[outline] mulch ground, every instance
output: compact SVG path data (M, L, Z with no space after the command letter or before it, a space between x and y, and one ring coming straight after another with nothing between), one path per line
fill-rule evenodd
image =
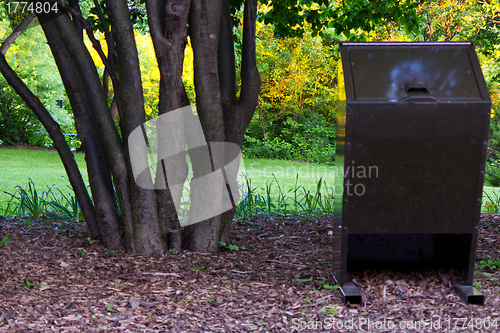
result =
M133 254L108 251L96 242L90 243L82 223L71 223L54 219L28 220L0 219L0 239L6 236L13 238L0 249L0 332L291 332L295 331L368 332L435 332L458 331L467 332L500 331L500 270L476 272L475 283L486 297L485 306L463 304L451 287L452 275L449 271L418 269L414 271L368 270L353 273L350 277L363 292L364 306L342 305L339 290L332 290L331 258L332 226L328 217L303 219L295 218L256 219L256 225L233 223L232 244L246 249L213 253L170 253L158 258L147 258ZM478 259L500 259L500 215L482 215Z

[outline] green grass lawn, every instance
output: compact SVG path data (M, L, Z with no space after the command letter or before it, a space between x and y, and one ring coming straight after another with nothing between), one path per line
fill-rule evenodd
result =
M244 159L245 169L248 178L251 182L252 187L256 186L262 189L266 189L266 183L271 184L271 189L276 195L277 189L276 178L283 191L287 191L291 188L295 188L297 182L297 186L302 186L307 190L315 191L317 185L319 180L323 179L328 187L334 187L335 172L336 168L334 166L315 163L311 163L279 160L255 159Z
M31 178L39 191L44 190L53 185L57 188L69 193L67 177L61 161L56 151L46 151L22 149L0 149L0 203L11 199L4 191L14 193L16 185L25 186ZM271 196L277 196L279 190L275 178L277 179L283 193L297 186L303 186L305 190L310 190L314 194L318 181L322 178L328 187L334 187L335 167L321 164L278 160L252 159L244 159L246 173L252 188L258 187L258 193L265 194L266 184L271 184ZM88 184L88 178L83 153L76 153L75 157L86 184ZM491 187L485 187L485 191L494 199L500 197L500 189Z
M11 197L3 192L9 192L14 194L16 185L26 186L31 178L32 179L38 191L42 191L53 185L64 192L69 193L70 191L67 187L69 183L64 167L56 151L48 151L21 149L0 149L0 202L4 202ZM83 153L76 153L75 157L83 176L85 183L88 184L88 178Z

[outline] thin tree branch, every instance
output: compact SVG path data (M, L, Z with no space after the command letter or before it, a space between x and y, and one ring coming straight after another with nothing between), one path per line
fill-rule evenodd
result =
M82 24L94 48L98 53L103 63L109 72L109 74L113 82L113 86L116 88L119 86L118 81L116 74L113 70L114 67L110 64L108 60L103 51L99 42L95 37L92 29L90 24L90 20L83 18L80 12L77 11L65 3L60 0L48 0L46 1L57 3L60 8L66 11L71 13L72 17L79 20Z
M255 27L256 23L257 0L246 0L244 10L243 35L242 57L241 74L242 83L239 104L245 107L244 122L245 129L251 119L257 104L260 87L261 82L256 63Z
M108 60L111 67L110 70L111 72L115 73L114 63L113 61L113 57L115 53L114 48L114 43L106 22L101 8L99 4L98 0L94 0L94 4L97 10L99 19L101 20L108 48ZM106 67L106 71L109 73L108 69Z
M0 53L5 56L7 52L8 49L11 45L27 27L29 25L36 15L36 13L32 13L27 17L26 18L5 40L0 48Z
M233 105L236 100L236 79L235 62L234 45L232 27L229 4L228 0L223 0L221 14L220 25L218 57L218 62L219 82L221 93L222 104L225 109Z
M59 154L64 166L71 184L75 191L76 196L85 218L89 232L91 233L91 237L95 238L99 237L100 233L96 218L95 211L72 152L71 152L58 123L54 120L41 102L31 91L10 66L5 57L4 52L0 56L0 71L7 81L28 106L35 114L49 134ZM1 44L6 53L9 47L16 38L8 36L7 40L9 40L11 44ZM25 28L33 18L31 15L22 23L28 21L28 24L22 24ZM14 32L19 36L17 28Z
M73 16L73 23L78 31L83 41L83 26L81 21L80 20ZM79 4L79 0L69 0L69 6L75 10L75 11L81 15L81 12Z

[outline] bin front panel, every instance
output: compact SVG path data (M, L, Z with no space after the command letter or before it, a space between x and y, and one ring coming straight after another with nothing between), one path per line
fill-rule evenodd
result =
M370 105L363 103L352 103L347 105L347 120L348 144L346 148L343 213L343 225L351 233L367 234L382 233L471 233L474 226L478 190L481 173L483 142L489 119L489 102L473 103L433 103L425 104L381 103Z

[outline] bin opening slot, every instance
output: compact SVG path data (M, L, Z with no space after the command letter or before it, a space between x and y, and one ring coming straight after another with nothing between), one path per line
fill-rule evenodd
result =
M408 93L416 93L425 94L429 94L429 90L426 87L422 86L410 86L407 90Z

